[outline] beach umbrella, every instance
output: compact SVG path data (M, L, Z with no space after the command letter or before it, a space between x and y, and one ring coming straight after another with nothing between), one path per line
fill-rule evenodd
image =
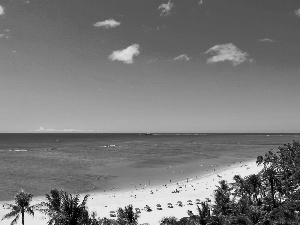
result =
M172 203L168 203L167 205L172 205Z
M189 205L193 205L191 200L189 200L187 201Z
M158 207L161 207L161 205L159 204L155 205Z
M110 216L112 217L116 217L116 215L115 211L110 211Z

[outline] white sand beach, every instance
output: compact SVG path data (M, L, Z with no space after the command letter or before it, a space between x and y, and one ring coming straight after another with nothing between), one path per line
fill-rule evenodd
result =
M195 177L190 177L186 180L176 183L171 182L163 185L157 186L146 185L132 188L132 191L117 192L117 191L91 193L88 202L88 208L90 212L95 211L98 217L105 217L110 218L109 211L117 211L118 207L123 207L129 204L132 204L134 208L139 208L141 211L139 219L139 224L147 223L151 225L159 224L159 222L163 217L174 216L179 219L188 216L187 211L190 210L196 213L197 212L196 199L203 201L207 198L212 199L213 192L218 184L219 181L223 179L232 182L233 176L238 174L242 176L245 176L259 172L263 168L260 166L258 167L254 161L248 161L250 162L235 163L222 168L215 169L207 172L208 174ZM46 225L47 217L37 212L34 217L27 215L25 217L25 224L36 225ZM4 202L0 202L1 206L0 213L0 218L10 211L2 207ZM35 204L45 200L45 197L34 197L32 204ZM9 225L12 219L1 220L1 225ZM147 212L144 208L147 204L152 210L151 212ZM158 204L162 205L162 210L158 210L156 206ZM177 205L178 200L182 202L182 206ZM168 203L172 204L173 208L168 208ZM21 220L20 218L17 224L21 224ZM180 193L171 193L177 190ZM189 200L191 200L191 204L187 204ZM13 203L12 201L6 203Z

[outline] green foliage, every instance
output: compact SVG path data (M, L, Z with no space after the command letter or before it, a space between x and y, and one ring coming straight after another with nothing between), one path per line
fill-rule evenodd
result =
M97 216L96 212L92 212L88 220L88 225L118 225L118 224L115 220L109 219L105 218L107 217L101 218L96 218Z
M213 206L214 210L214 213L217 214L227 215L231 213L232 209L232 203L230 198L231 196L231 192L232 188L230 187L229 186L225 180L222 180L219 182L220 186L218 186L214 193L215 205Z
M30 202L32 201L32 194L28 193L23 190L20 191L20 192L16 194L15 199L15 204L4 204L4 208L8 208L11 209L11 212L5 215L4 216L1 220L6 219L14 217L14 218L11 223L11 225L12 225L16 224L21 214L22 224L23 225L24 225L24 214L27 213L33 216L34 214L34 212L33 211L35 206L30 206Z
M299 216L300 204L300 147L299 142L292 141L294 143L278 147L278 152L269 151L263 156L257 156L257 165L263 165L262 171L258 174L253 174L243 178L239 175L234 176L234 184L228 185L225 181L221 181L214 194L215 202L212 206L212 215L210 221L206 224L258 224L262 225L273 224L279 225L296 224L300 224Z
M40 210L49 216L48 225L88 225L90 221L89 220L89 215L87 210L86 205L88 199L88 195L84 196L83 200L80 204L80 195L75 195L69 194L63 190L59 191L55 189L51 190L50 194L46 194L46 199L47 197L48 202L44 202L40 204Z
M172 216L173 217L165 217L161 219L160 224L161 225L177 225L178 223L177 224L177 220L176 218Z
M117 220L118 224L123 225L136 225L138 224L138 220L139 214L140 213L134 212L132 204L127 206L126 205L124 209L120 208L118 209L117 216Z
M211 206L206 202L201 202L201 208L198 207L198 215L194 215L189 218L183 218L186 224L209 225L250 225L254 224L263 225L277 225L300 224L300 217L299 213L300 209L300 147L299 142L292 141L294 143L278 147L278 152L269 151L263 156L257 156L257 165L263 165L263 169L260 173L242 177L238 175L234 176L234 183L229 184L224 180L220 181L214 193L214 202Z

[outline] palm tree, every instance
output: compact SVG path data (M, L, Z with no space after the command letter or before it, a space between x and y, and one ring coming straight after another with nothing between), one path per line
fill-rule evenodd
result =
M27 213L33 216L34 214L33 210L34 206L30 206L30 203L32 200L33 195L24 191L25 190L20 190L20 192L16 194L15 199L15 204L4 204L4 207L11 209L11 212L5 215L4 216L1 220L6 219L13 217L16 217L12 220L11 225L12 225L16 224L21 214L22 221L22 225L24 225L24 214Z
M85 195L82 202L79 201L80 196L79 194L75 195L69 194L63 190L59 191L55 189L51 190L50 194L46 194L46 199L47 197L48 202L44 202L39 205L45 207L45 209L41 209L41 211L48 215L50 218L47 225L84 225L89 223L89 217L86 205L89 195Z
M274 209L277 205L275 196L276 192L276 189L280 188L281 184L280 180L277 178L277 174L275 170L274 169L270 167L270 168L265 169L263 173L263 176L270 187L270 193L273 207Z
M53 224L58 225L61 218L61 202L62 204L61 192L56 189L52 189L49 194L46 194L46 199L48 200L47 202L43 202L39 204L39 211L48 215L50 219L49 220L47 224L51 225Z
M137 225L138 223L138 219L139 215L138 213L133 211L133 207L132 205L128 205L126 208L126 205L124 209L120 208L119 207L117 215L118 217L117 221L119 224L130 225Z
M197 207L198 215L196 215L190 216L191 220L196 224L205 225L209 224L210 216L211 218L210 212L210 208L207 202L200 202L201 206L200 208L198 204Z
M214 214L220 215L219 214L223 215L227 215L231 213L232 202L230 198L231 194L230 192L232 189L225 180L222 180L218 183L220 184L214 192L214 195L215 203L213 206L213 210Z
M160 220L160 225L176 225L177 223L177 219L175 217L171 216L172 217L166 217L162 218L161 222ZM186 222L185 224L187 224Z
M94 211L93 211L90 216L89 219L89 223L87 224L92 225L101 225L99 221L100 219L101 218L97 219L97 213Z
M256 201L258 201L257 196L259 194L259 190L260 190L262 184L261 181L260 176L255 174L252 174L246 177L247 184L251 187L250 188L251 190L254 195Z
M105 217L98 220L99 221L99 225L120 225L117 223L118 222L112 219L108 219Z

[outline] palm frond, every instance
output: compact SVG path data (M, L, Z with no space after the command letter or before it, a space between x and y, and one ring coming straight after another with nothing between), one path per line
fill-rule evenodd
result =
M87 201L89 197L88 193L87 195L85 195L81 204L80 203L80 207L85 207L87 203Z
M20 210L16 210L18 211L12 211L9 213L3 216L2 220L5 219L6 219L16 216L20 213Z
M25 209L25 213L26 212L31 215L34 216L34 212L32 207L28 207Z
M16 224L19 218L20 214L17 214L17 215L11 223L11 225L12 225Z

